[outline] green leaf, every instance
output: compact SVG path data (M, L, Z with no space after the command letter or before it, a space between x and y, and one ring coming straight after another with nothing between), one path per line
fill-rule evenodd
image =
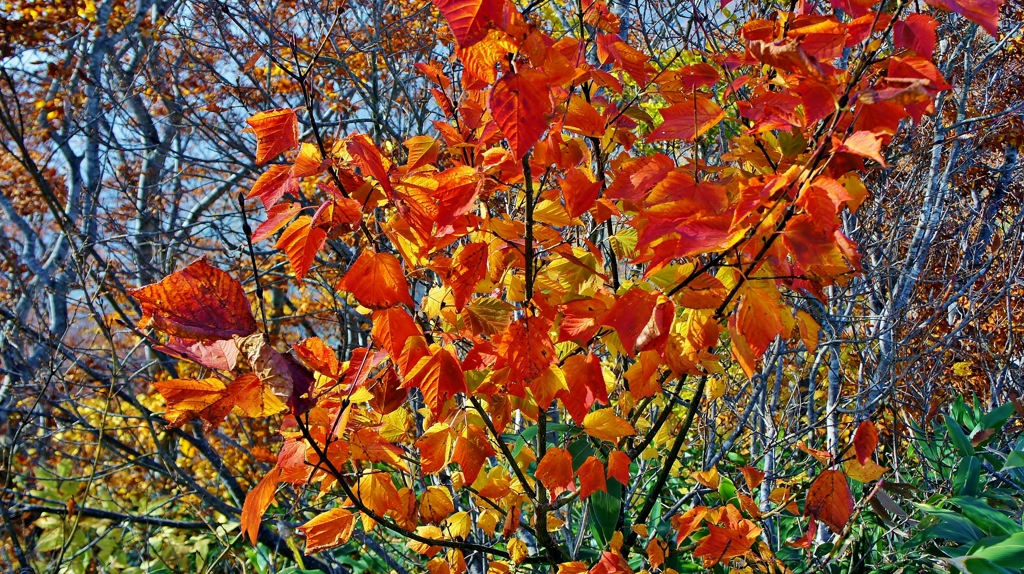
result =
M1000 430L1014 412L1013 404L1008 402L993 410L984 415L981 419L978 426L982 429Z
M954 492L958 495L974 496L978 494L980 479L981 461L978 457L970 456L962 461L953 480L953 484Z
M1024 452L1017 450L1012 450L1009 454L1001 469L1006 470L1022 467L1024 467Z
M976 498L963 496L950 499L950 502L960 507L964 516L970 520L989 536L1000 536L1021 533L1021 526L1008 517Z
M622 487L617 480L609 480L606 485L609 492L598 491L593 493L589 499L591 507L591 516L590 527L592 533L598 541L598 546L602 548L606 546L614 534L621 505Z
M720 481L718 491L722 501L726 503L734 503L738 508L737 490L732 480L727 477L723 476Z
M938 519L937 523L926 528L911 541L921 543L934 538L965 544L973 544L985 537L985 533L972 522L958 513L949 510L937 508L922 504L918 505L925 513Z
M983 558L999 566L1010 568L1018 568L1024 564L1024 532L1018 532L1007 536L990 537L979 541L969 551L968 555Z
M1012 574L1020 571L1014 570L1010 570L1001 567L984 558L972 556L965 556L946 560L956 566L958 570L967 574Z
M974 448L959 424L951 417L945 417L945 426L948 432L948 435L954 446L962 456L969 457L975 454Z

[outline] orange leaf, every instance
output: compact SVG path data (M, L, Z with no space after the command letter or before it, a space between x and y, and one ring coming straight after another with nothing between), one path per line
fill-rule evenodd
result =
M840 533L847 523L854 509L854 501L845 475L840 470L828 470L823 472L812 484L808 491L805 506L804 515L823 521L833 532Z
M666 556L668 553L668 544L659 538L655 537L649 543L646 549L648 560L652 568L657 569L659 568L664 564Z
M692 141L712 128L725 118L726 113L705 94L699 93L694 97L689 95L685 101L660 109L664 122L645 139L649 143L658 141L677 140Z
M545 455L537 465L535 476L550 492L552 500L563 492L576 490L572 464L572 456L567 450L555 447L548 449Z
M716 467L713 467L706 471L694 472L693 475L696 480L705 487L712 489L718 489L721 481L721 477Z
M540 138L548 127L548 116L552 109L550 90L544 73L534 69L525 69L518 73L512 72L507 73L496 83L491 92L489 107L494 118L517 160L521 159Z
M387 308L399 303L412 307L416 306L409 293L409 288L399 260L391 254L372 252L366 249L351 266L337 287L352 294L361 305L373 309Z
M335 508L321 514L299 527L306 539L306 545L305 554L308 555L339 546L348 541L354 529L356 517L350 511L340 508Z
M241 519L242 533L248 536L252 544L256 544L263 514L273 501L280 475L280 471L276 466L247 494L242 508Z
M605 130L605 120L595 108L581 96L573 94L568 104L565 115L564 124L565 129L586 136L600 138L604 136Z
M707 524L709 535L701 539L693 552L694 556L703 558L704 567L707 568L720 562L745 554L757 539L760 529L752 525L747 521L743 521L740 525L746 527L741 529L725 528L712 524Z
M229 386L223 400L229 400L242 411L244 415L251 418L266 417L286 410L285 399L278 397L269 385L264 385L258 376L252 373L245 373L237 378Z
M807 453L813 457L826 467L831 465L834 457L831 452L810 448L802 441L797 444L797 448Z
M407 311L400 308L394 307L386 309L381 309L374 312L372 318L373 324L371 334L378 347L387 352L393 363L400 364L400 360L405 350L409 337L421 336L421 331Z
M457 440L450 460L459 464L463 470L467 483L474 483L485 460L496 455L488 440L485 432L481 427L474 425L468 425Z
M371 472L360 477L356 486L354 493L364 505L374 513L383 516L398 505L400 498L390 475L382 472Z
M258 197L267 211L277 204L285 194L298 195L299 182L292 174L290 166L281 164L276 164L270 166L256 181L248 194L247 198Z
M435 418L441 418L446 402L457 394L468 392L465 377L460 362L447 349L441 348L431 355L420 360L409 373L404 386L419 388L424 395L424 399Z
M326 376L333 378L338 378L341 374L339 362L334 350L318 337L308 337L292 347L293 354L304 364L310 368Z
M835 152L843 152L850 153L871 159L875 161L884 167L886 164L884 158L881 154L882 141L882 137L874 132L862 130L854 133L849 137L840 145L835 148Z
M509 380L515 382L528 382L541 375L558 358L548 333L549 323L541 317L526 317L511 323L503 335L498 347L499 360L495 368L500 368L506 366L510 367Z
M168 426L177 427L199 415L211 425L216 425L230 412L232 405L228 404L226 409L213 409L209 408L225 396L227 388L219 379L209 378L201 380L183 379L176 379L154 382L154 386L164 398L167 406L165 416L168 420Z
M301 145L299 154L296 158L291 170L293 177L299 178L312 176L320 173L333 164L333 160L329 159L324 160L318 147L313 144L305 143Z
M301 204L294 202L274 205L267 210L267 220L258 226L252 234L251 241L256 243L267 238L283 227L292 217L300 211Z
M448 463L452 440L452 428L446 424L436 423L429 428L415 444L420 453L421 471L426 474L433 474L441 471Z
M470 243L461 247L456 253L452 260L451 267L446 282L451 287L457 311L461 312L474 293L479 282L485 277L487 270L488 247L486 243Z
M561 182L561 188L567 212L570 217L574 218L586 212L594 205L601 190L601 183L592 180L589 174L583 170L573 167L567 170L566 176Z
M594 492L599 491L607 492L607 490L604 467L600 460L593 456L591 456L581 465L577 471L580 481L579 496L582 500L588 497Z
M699 528L708 512L708 508L704 506L696 506L681 514L677 514L672 517L671 522L672 526L677 530L676 539L676 544L679 545L688 537Z
M598 410L588 414L585 418L582 426L587 434L596 438L613 442L624 436L630 436L636 434L635 430L629 422L615 415L614 410L610 408Z
M608 456L607 473L607 478L614 478L624 486L629 484L630 474L630 468L631 460L627 454L618 450L612 450Z
M284 108L279 108L258 113L246 120L257 139L256 164L263 164L283 152L295 148L298 144L299 133L297 116L292 109Z
M290 264L297 280L301 281L311 266L318 251L322 248L326 241L326 232L322 229L315 227L311 227L312 218L308 216L300 216L294 220L281 235L276 246L287 254Z
M402 143L409 149L406 166L409 171L416 170L421 167L434 163L440 150L440 146L436 139L429 136L423 135L408 139Z
M734 320L730 325L730 331L735 327L742 334L753 352L756 358L760 358L778 335L783 333L784 329L781 319L782 310L776 297L777 292L772 286L772 292L759 288L747 288L741 300Z
M857 459L862 466L870 459L876 448L878 443L878 435L874 423L869 420L862 421L856 430L853 441Z
M765 476L765 473L751 466L743 466L740 470L744 477L746 483L751 492L754 492L762 482Z
M129 295L138 301L144 313L138 327L145 328L151 325L158 330L171 335L203 341L229 339L235 336L245 336L255 332L257 326L241 284L229 275L200 259L157 283L128 291Z

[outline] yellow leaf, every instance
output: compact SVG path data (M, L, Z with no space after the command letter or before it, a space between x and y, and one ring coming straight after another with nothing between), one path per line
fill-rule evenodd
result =
M636 432L632 425L627 421L615 415L613 409L607 408L595 411L586 415L583 422L583 427L586 433L596 438L613 442L617 441L621 437L634 435Z
M454 505L451 497L447 489L443 487L433 486L429 486L421 497L420 504L420 515L424 521L435 524L439 524L446 518L454 512Z
M511 538L507 545L509 555L513 562L518 565L523 563L529 555L529 551L525 543L521 540L517 538Z

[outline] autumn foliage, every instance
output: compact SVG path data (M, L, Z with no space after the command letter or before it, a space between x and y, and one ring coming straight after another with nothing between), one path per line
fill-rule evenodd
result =
M438 117L399 146L382 144L378 133L330 133L304 108L264 109L237 127L253 135L258 178L237 198L245 244L238 247L240 266L230 273L200 258L154 282L125 292L141 318L120 324L165 359L187 365L180 373L150 371L162 400L165 428L215 432L231 416L269 421L272 448L240 507L240 531L250 545L267 544L273 530L308 557L350 543L399 545L409 572L540 572L614 574L681 569L684 563L736 571L787 572L792 568L777 549L809 554L826 542L839 549L890 470L879 462L880 432L868 407L841 421L848 431L823 449L799 443L806 464L786 477L762 460L730 459L704 466L690 454L702 441L694 420L725 393L726 380L763 381L767 355L794 348L813 353L835 333L807 301L823 302L863 271L862 251L845 229L869 199L869 173L887 166L888 148L901 131L928 121L953 83L935 64L937 16L952 11L997 36L999 1L928 0L927 5L838 0L822 4L796 2L742 21L724 3L696 26L734 25L731 43L648 54L642 39L623 33L618 13L601 0L572 3L525 3L508 0L432 0L446 26L436 34L452 48L453 60L416 63ZM282 286L358 324L359 342L323 323L301 330L278 326L263 259L269 249L284 254L292 283ZM800 532L772 543L773 521L790 518ZM280 492L304 492L301 510L283 503ZM693 490L686 497L663 498L669 484ZM297 70L329 65L310 54ZM307 77L296 71L295 84L306 90Z

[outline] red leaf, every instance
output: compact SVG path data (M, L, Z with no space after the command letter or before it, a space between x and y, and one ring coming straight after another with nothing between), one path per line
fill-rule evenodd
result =
M847 523L854 509L854 501L845 475L840 470L828 470L823 472L812 484L808 491L804 514L822 521L834 532L840 533Z
M395 256L385 253L376 253L366 250L359 256L339 283L337 288L351 293L361 305L373 309L387 308L402 303L410 307L416 306L409 293L409 287L399 261Z
M489 107L496 122L508 142L514 156L517 160L521 159L540 138L548 127L548 116L552 109L549 86L546 77L540 70L526 69L517 73L511 72L506 74L496 83L491 92Z
M488 30L503 22L506 5L505 0L431 0L448 22L450 28L460 47L466 48L482 40L487 34Z
M513 382L528 382L542 374L557 358L554 346L548 334L549 323L540 317L527 317L511 323L502 338L498 348L499 360L495 368L510 367L509 380Z
M765 473L751 466L745 466L740 469L751 492L754 492L762 482L765 476Z
M1003 4L1003 0L925 0L928 4L934 7L960 14L969 20L979 24L993 37L998 37L998 16L999 8Z
M408 389L402 387L394 368L389 367L373 379L367 386L374 398L369 401L374 410L386 415L400 408L405 402L408 396Z
M896 22L893 31L893 40L897 49L910 49L920 56L930 59L933 54L937 39L936 30L938 23L935 19L925 14L916 13L908 16L905 20Z
M684 102L675 104L660 110L663 118L664 122L646 138L646 142L673 140L681 140L692 141L712 128L725 118L725 112L705 94L699 93L694 97L689 95Z
M225 272L211 266L201 259L157 283L128 291L129 295L138 301L144 312L138 326L143 329L151 325L156 329L170 335L203 341L229 339L236 335L245 336L256 332L257 326L241 284Z
M817 520L812 519L808 523L808 527L806 533L801 537L795 540L786 542L787 545L796 548L809 548L815 537L817 532Z
M866 420L861 423L855 433L853 440L857 458L861 465L866 464L871 458L878 443L878 436L877 431L873 422Z
M363 171L364 175L368 174L373 176L384 190L388 197L392 197L393 193L388 170L385 166L385 161L379 149L366 134L358 134L349 138L345 148L352 156L354 161Z
M602 491L607 492L604 466L598 458L591 456L578 468L577 473L580 480L579 497L584 500L596 491Z
M626 353L631 357L635 356L635 351L637 339L649 322L657 304L658 294L649 292L639 288L633 288L618 298L613 306L602 319L603 324L615 329Z
M612 450L608 456L607 473L607 478L614 478L624 486L629 484L630 474L630 468L631 460L627 454L618 450Z
M297 116L292 109L284 108L279 108L258 113L246 120L257 138L256 164L263 164L283 152L295 148L298 144L299 133Z
M649 58L643 53L623 41L616 34L598 34L597 43L599 61L604 65L613 60L617 67L625 72L642 88L646 87L649 76L648 70Z
M572 355L565 360L562 369L566 377L567 390L560 390L556 396L562 401L563 405L576 423L582 425L584 420L592 405L597 402L603 405L608 405L608 397L599 359L593 354L585 355Z
M300 282L311 266L318 251L322 248L326 241L326 233L323 229L316 227L311 227L312 218L308 216L302 216L295 219L281 235L276 245L277 248L283 250L287 255L291 266L297 280Z

